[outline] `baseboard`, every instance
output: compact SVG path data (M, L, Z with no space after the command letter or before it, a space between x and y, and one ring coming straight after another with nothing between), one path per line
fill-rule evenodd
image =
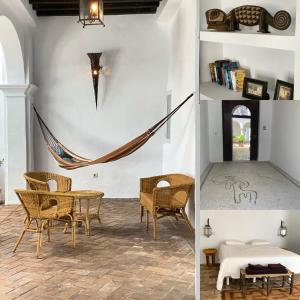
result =
M200 176L200 189L201 189L204 183L210 172L213 167L214 163L212 163L210 162L206 168L202 173Z
M269 161L269 163L271 166L285 177L299 188L300 188L300 182L294 178L286 172L279 167L274 164L273 163Z

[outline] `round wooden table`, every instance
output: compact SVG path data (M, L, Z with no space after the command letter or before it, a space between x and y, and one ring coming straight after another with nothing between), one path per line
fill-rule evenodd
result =
M97 219L101 225L100 210L104 193L100 191L88 190L79 190L77 191L71 191L66 193L72 195L75 199L75 209L74 216L77 222L83 222L85 226L85 234L90 236L91 232L91 220ZM91 206L91 200L97 200L98 202L95 208Z
M205 254L206 258L206 263L207 265L211 264L209 262L211 256L212 261L212 265L215 265L215 260L217 252L217 249L213 248L206 248L208 249L203 249L203 253Z

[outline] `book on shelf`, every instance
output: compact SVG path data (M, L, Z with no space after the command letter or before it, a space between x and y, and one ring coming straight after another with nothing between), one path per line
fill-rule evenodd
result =
M219 61L215 61L215 66L216 82L220 85L224 85L224 80L223 76L222 67L227 64L230 63L230 60L217 60Z
M246 71L243 69L239 68L239 66L238 62L233 61L229 60L218 60L213 63L209 63L209 68L211 79L212 82L216 82L217 84L226 86L227 88L235 91L239 91L243 89L243 87L244 79L246 75Z
M236 91L242 91L243 89L244 84L244 80L246 76L246 70L242 69L239 69L235 70L235 75L236 79L235 77L236 83Z

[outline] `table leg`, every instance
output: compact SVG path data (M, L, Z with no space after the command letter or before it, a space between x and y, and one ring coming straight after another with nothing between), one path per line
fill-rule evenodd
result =
M98 203L97 214L98 218L97 218L100 225L101 223L100 212L102 201L102 197L99 197L98 199Z
M212 264L215 265L215 255L213 253L212 258Z
M86 231L88 236L92 235L91 234L90 225L90 199L87 199L86 202L87 207L86 208L86 226L87 230Z
M290 294L291 296L293 292L294 280L294 272L291 277L290 288Z
M242 285L243 289L242 287L244 297L246 297L247 289L245 276L242 276Z
M206 255L206 264L209 265L209 257L210 256Z
M269 296L270 288L270 279L271 278L267 277L267 296Z

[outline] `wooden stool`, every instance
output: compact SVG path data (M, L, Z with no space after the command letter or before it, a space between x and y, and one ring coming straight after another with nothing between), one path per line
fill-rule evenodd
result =
M211 256L212 261L212 265L215 265L215 260L217 252L217 249L213 248L209 248L207 249L203 249L203 253L205 254L206 258L206 264L209 265L210 263L209 261Z

